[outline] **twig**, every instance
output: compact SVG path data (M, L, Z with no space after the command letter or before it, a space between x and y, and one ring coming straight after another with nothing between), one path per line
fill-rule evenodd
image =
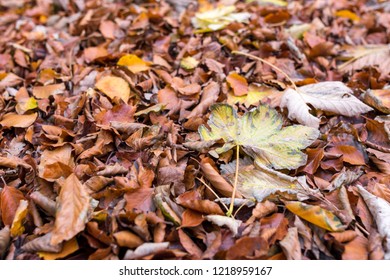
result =
M235 175L233 189L230 206L228 211L226 214L228 217L232 216L233 212L234 205L234 201L236 193L238 181L239 162L239 155L240 147L238 144L236 147L236 162Z

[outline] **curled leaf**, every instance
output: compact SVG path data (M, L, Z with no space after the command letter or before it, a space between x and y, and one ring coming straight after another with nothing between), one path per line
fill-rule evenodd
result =
M207 218L205 219L219 226L225 226L230 229L234 236L236 236L238 233L238 229L242 222L243 221L237 220L235 219L230 217L218 215L208 215L204 217Z
M72 238L71 240L64 242L61 251L57 252L38 252L38 255L45 260L53 260L65 258L67 256L75 252L79 249L79 246L77 241L76 238Z
M10 230L11 232L12 237L20 236L24 232L25 228L24 228L23 224L28 212L28 201L24 200L19 201L19 205L15 213L15 216Z

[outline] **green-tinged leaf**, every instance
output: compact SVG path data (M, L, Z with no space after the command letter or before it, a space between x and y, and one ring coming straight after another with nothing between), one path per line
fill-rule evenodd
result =
M255 166L249 158L240 159L237 188L243 196L249 198L254 197L257 201L261 202L267 197L278 192L282 192L298 196L303 198L305 193L309 190L304 177L291 177L280 172L267 168L259 166ZM221 167L222 174L229 182L234 183L235 168L236 162L234 161Z
M311 205L301 202L285 202L286 208L293 213L305 220L317 226L330 231L341 231L345 229L345 226L341 223L340 219L331 212L318 206Z
M230 229L234 236L236 236L238 233L238 229L242 222L242 221L234 219L234 218L218 215L209 215L205 216L206 219L207 220L219 226L225 226Z
M177 226L181 225L181 219L180 217L184 211L183 209L170 199L169 194L169 190L170 186L168 185L163 185L155 188L154 202L156 206L160 209L165 218L169 220L175 224Z
M226 104L216 104L211 107L211 115L208 123L210 130L203 125L199 127L199 132L202 139L206 141L223 139L225 143L222 147L215 150L218 154L223 153L236 146L242 147L246 154L252 157L257 164L278 169L294 169L306 163L307 155L300 151L305 148L317 139L319 132L317 129L299 125L282 128L283 119L277 111L267 106L261 105L255 110L246 113L240 118L234 108Z
M312 25L307 23L303 23L305 24L292 25L290 28L286 29L286 31L292 38L297 39L301 39L303 35L306 31L310 30L310 29Z
M194 18L192 19L192 23L197 30L198 33L208 32L212 31L216 31L222 29L228 25L233 22L243 22L247 21L250 17L250 13L233 13L237 9L233 6L223 6L215 9L199 13L196 13Z

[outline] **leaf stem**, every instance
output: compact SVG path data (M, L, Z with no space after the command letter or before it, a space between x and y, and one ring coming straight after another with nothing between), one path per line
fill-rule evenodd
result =
M204 184L209 191L219 200L227 211L229 211L229 209L223 201L222 201L220 196L202 179L198 178L195 179L199 180L202 184Z
M283 70L269 62L261 58L244 52L238 51L232 51L232 54L242 55L248 57L262 62L266 64L275 70L283 74L292 85L297 92L298 90L298 89L296 85L292 79L288 76L288 74L283 71Z
M233 189L230 206L228 212L225 214L229 217L231 217L233 213L234 204L234 200L236 195L237 186L238 182L239 162L239 157L240 147L238 144L236 147L236 162L235 175Z

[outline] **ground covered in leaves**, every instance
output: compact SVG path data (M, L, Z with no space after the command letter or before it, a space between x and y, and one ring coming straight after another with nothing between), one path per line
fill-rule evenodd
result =
M390 4L381 0L294 1L268 0L246 1L192 1L24 0L7 0L0 4L0 258L11 259L390 259L390 247L390 96L389 81L390 59Z

